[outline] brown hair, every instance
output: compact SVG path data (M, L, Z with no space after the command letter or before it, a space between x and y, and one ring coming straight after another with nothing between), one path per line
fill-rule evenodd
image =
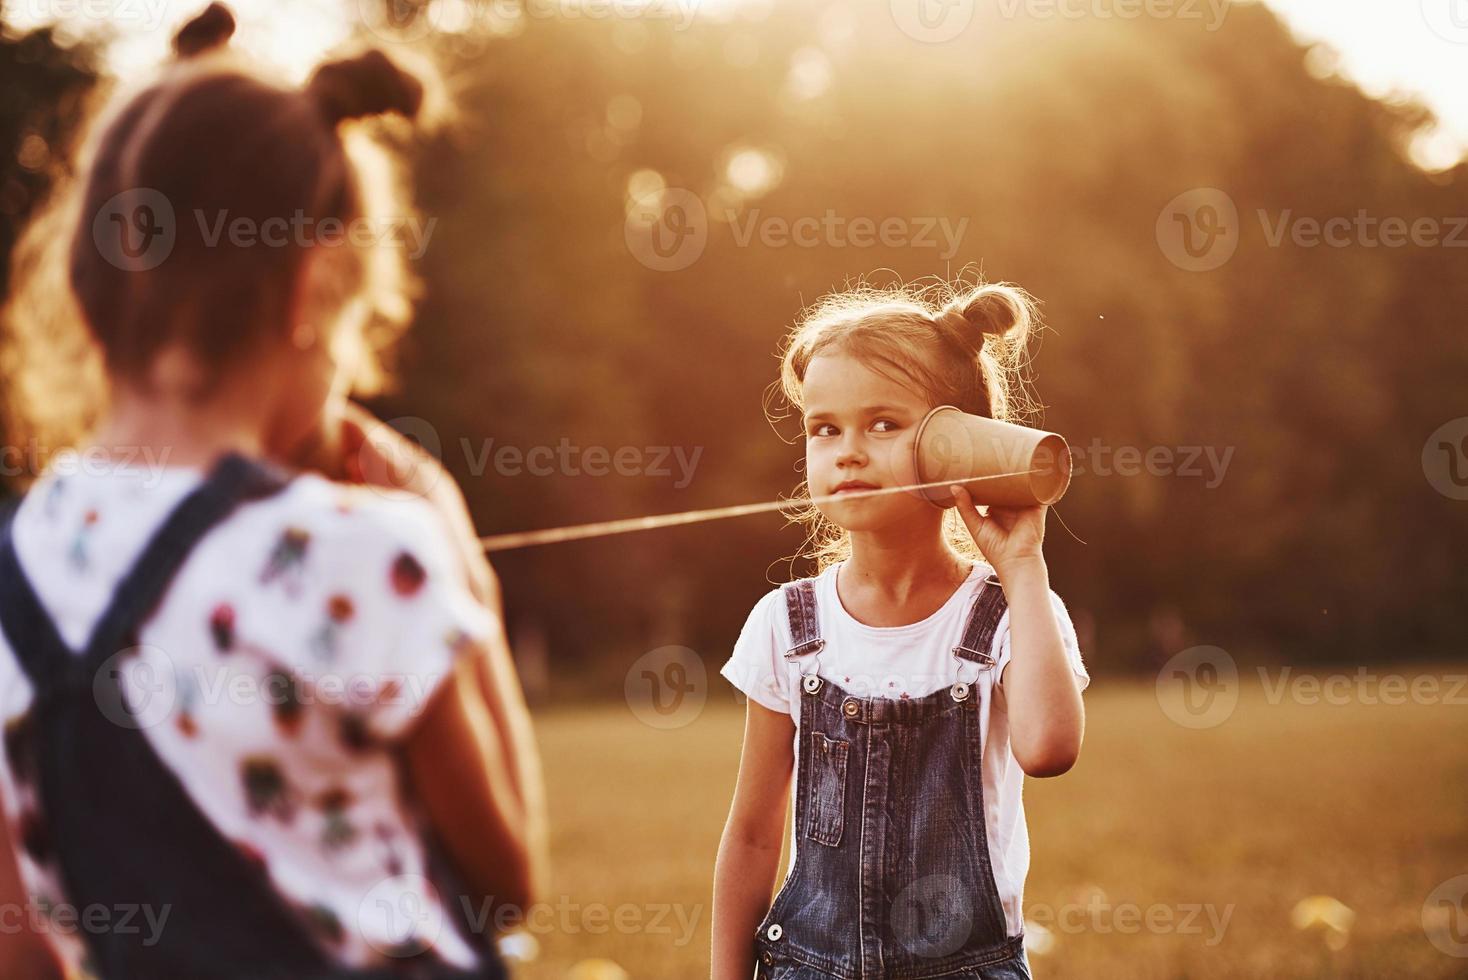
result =
M838 351L852 355L897 382L922 392L931 407L947 404L969 413L1021 424L1030 424L1038 412L1028 386L1029 340L1041 324L1035 299L1020 287L1006 283L939 282L878 288L864 283L824 296L801 314L782 345L779 389L787 405L804 412L803 383L809 363L820 354ZM791 519L807 526L808 536L799 556L814 558L821 569L850 555L850 536L807 502ZM949 509L944 518L945 539L956 552L974 558L980 557L956 510ZM809 500L809 484L801 482L795 500ZM771 411L772 423L781 415Z
M286 87L267 79L227 48L235 19L217 2L183 27L173 41L177 56L151 84L94 117L74 180L60 173L50 199L17 242L0 372L7 378L6 428L54 447L70 442L101 407L92 395L102 374L143 384L160 349L182 342L211 380L236 362L289 336L288 312L308 247L341 235L354 221L406 220L410 213L383 124L371 130L342 124L391 114L412 121L424 103L424 82L374 49L319 65L304 88ZM341 299L364 298L373 314L354 390L371 394L386 381L381 356L407 325L415 287L400 248L353 242L350 280ZM243 219L258 238L238 239L228 228ZM264 247L266 229L280 229Z

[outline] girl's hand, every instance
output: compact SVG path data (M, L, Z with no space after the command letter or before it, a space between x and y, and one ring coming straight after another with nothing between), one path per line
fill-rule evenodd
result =
M1003 579L1008 569L1032 562L1044 562L1042 547L1047 506L1017 507L989 506L985 515L980 513L966 490L956 485L953 490L959 512L971 536L986 559Z

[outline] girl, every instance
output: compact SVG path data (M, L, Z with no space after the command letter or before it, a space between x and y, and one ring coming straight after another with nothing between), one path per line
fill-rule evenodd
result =
M1028 843L1020 796L1023 776L1060 775L1074 764L1081 744L1086 673L1066 607L1050 589L1042 547L1045 507L979 510L960 489L956 511L945 511L915 493L832 501L809 514L821 574L771 591L755 606L722 673L749 698L738 782L716 864L712 973L715 980L823 978L1028 978L1022 939L1021 892L1028 865ZM794 327L782 355L781 387L804 419L806 489L815 496L915 484L913 441L918 422L938 404L1006 420L1018 414L1018 377L1034 311L1029 295L1010 285L983 285L965 290L861 289L824 298ZM793 768L794 796L790 872L770 904Z
M442 468L344 399L376 367L368 340L389 332L407 313L402 257L364 233L406 213L384 155L356 121L389 114L412 120L423 102L423 83L375 51L321 65L304 88L279 86L225 50L234 20L215 4L177 36L180 60L105 116L92 136L76 189L31 231L16 266L25 294L7 318L14 331L55 327L55 309L72 297L104 367L109 403L77 451L53 457L0 535L0 711L6 721L0 795L24 890L23 919L48 940L68 977L502 977L491 931L514 923L544 877L542 788L525 705L507 652L494 576L474 540L462 496ZM33 400L42 396L27 360L9 389ZM63 291L39 289L40 275L65 268ZM45 258L52 241L69 251L60 265Z

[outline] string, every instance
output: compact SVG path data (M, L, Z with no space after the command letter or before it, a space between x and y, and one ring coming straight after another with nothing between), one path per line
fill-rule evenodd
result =
M813 498L796 498L680 512L486 536L481 538L481 544L487 552L491 552L641 531L772 512L837 501L847 501L904 492L910 492L1036 473L1040 469L1028 469L1019 471L870 490L853 491Z

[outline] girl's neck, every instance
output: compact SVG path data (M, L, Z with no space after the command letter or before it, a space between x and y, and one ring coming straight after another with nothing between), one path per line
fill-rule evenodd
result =
M972 569L972 562L955 553L944 541L940 525L931 533L886 534L875 532L856 532L852 534L852 553L840 570L837 582L838 593L847 610L860 621L877 626L903 625L921 620L940 607L967 578Z
M257 458L266 454L265 428L260 418L223 398L197 403L166 395L145 395L125 388L116 390L111 406L90 435L85 448L125 461L140 458L160 467L204 468L225 452L234 451Z

